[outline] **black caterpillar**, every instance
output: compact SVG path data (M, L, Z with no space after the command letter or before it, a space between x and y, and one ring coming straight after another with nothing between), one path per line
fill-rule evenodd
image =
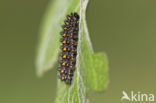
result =
M58 69L59 73L59 77L63 82L64 80L66 84L71 84L72 81L75 68L77 52L78 39L79 23L79 15L76 13L71 13L71 15L67 15L67 19L63 22L65 22L65 25L63 25L63 32L61 32L61 36L62 36L61 40L60 40L62 44L61 47L61 53L60 55L61 57L59 61L60 63L60 65Z

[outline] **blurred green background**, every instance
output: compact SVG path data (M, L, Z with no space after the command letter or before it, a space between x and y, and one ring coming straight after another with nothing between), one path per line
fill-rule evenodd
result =
M156 11L156 0L90 0L87 12L87 20L90 34L94 49L97 52L101 52L103 51L107 53L109 60L109 84L107 90L103 93L97 93L91 92L89 96L91 103L121 103L120 99L122 95L123 90L130 92L131 90L136 91L140 91L143 93L152 93L156 95ZM47 5L50 0L0 0L0 103L53 103L55 98L56 92L56 69L51 70L42 77L44 78L37 78L35 72L35 62L36 48L38 40L38 33L41 21Z

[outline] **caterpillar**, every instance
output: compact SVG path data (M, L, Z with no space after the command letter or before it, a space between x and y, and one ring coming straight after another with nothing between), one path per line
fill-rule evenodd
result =
M63 30L60 34L61 34L62 37L60 41L61 43L62 44L60 50L61 48L60 58L59 63L60 65L58 69L59 73L59 77L61 81L63 81L67 84L71 84L72 81L75 68L77 52L78 39L79 25L79 15L76 13L71 13L71 14L66 16L66 20L64 21L64 25L62 26Z

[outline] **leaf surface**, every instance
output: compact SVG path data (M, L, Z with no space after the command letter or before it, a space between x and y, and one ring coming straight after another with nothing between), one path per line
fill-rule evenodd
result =
M80 15L79 36L77 53L76 68L74 74L73 80L71 85L68 85L58 79L57 90L56 103L85 103L87 102L87 98L86 98L88 91L92 90L95 91L102 91L106 89L107 85L107 76L108 64L106 56L104 53L94 53L92 47L91 42L89 37L89 33L87 28L86 17L86 11L87 5L89 0L55 0L55 2L51 2L48 7L43 23L42 23L40 39L37 58L37 71L38 75L41 75L46 71L51 68L53 68L54 65L57 60L58 55L60 51L59 49L60 45L61 45L59 41L60 37L61 25L63 25L65 19L67 14L69 14L72 12L76 12Z

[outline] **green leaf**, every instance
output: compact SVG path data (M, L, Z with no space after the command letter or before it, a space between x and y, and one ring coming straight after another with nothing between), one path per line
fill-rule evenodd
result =
M60 42L59 43L60 36L59 34L62 28L61 27L67 14L72 13L70 12L74 11L79 13L80 11L80 5L79 0L54 0L53 2L51 1L48 6L47 11L45 14L44 19L42 23L40 33L40 37L38 49L36 63L37 70L37 74L40 76L42 76L42 74L53 67L57 60L59 50Z
M100 53L94 54L90 40L86 22L86 8L89 0L55 0L55 2L51 2L48 7L48 9L45 15L44 21L42 24L41 30L41 34L37 58L37 71L38 75L42 75L44 72L53 67L57 59L59 52L60 43L59 40L61 38L59 34L61 30L61 25L62 25L67 14L69 14L72 12L77 12L80 16L79 36L77 53L76 68L75 72L74 73L74 77L71 85L67 85L63 82L61 82L58 78L57 90L56 103L86 103L88 99L86 98L89 91L93 90L94 91L103 91L106 89L107 85L107 76L108 64L107 59L104 53Z

